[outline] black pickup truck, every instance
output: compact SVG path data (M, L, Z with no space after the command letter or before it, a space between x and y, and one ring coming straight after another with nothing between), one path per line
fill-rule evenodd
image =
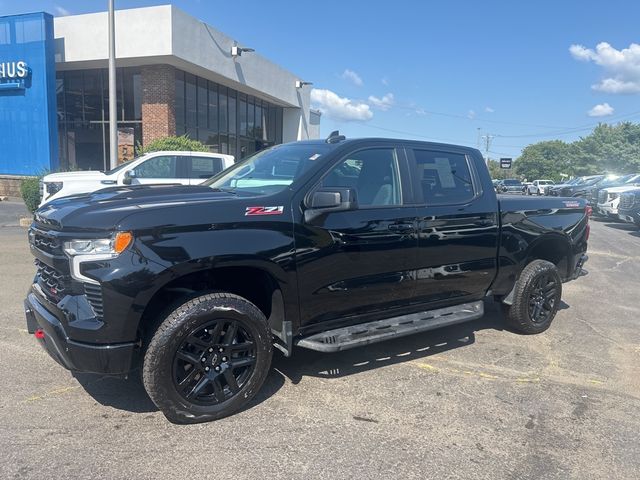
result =
M505 318L516 331L536 334L548 328L559 306L563 282L579 277L586 258L589 222L585 199L497 197L481 154L476 149L433 143L384 139L347 140L336 132L327 139L284 144L259 152L199 186L124 186L55 200L36 211L28 236L38 272L25 302L28 329L60 364L69 370L122 375L139 368L150 398L171 421L188 423L218 419L242 408L258 392L268 373L274 346L289 357L296 347L332 352L479 318L486 299L496 299L504 305Z

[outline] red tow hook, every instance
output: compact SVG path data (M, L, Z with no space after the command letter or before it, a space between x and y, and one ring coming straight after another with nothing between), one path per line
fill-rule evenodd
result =
M45 333L43 329L36 329L34 333L35 338L41 340L43 340L45 337Z

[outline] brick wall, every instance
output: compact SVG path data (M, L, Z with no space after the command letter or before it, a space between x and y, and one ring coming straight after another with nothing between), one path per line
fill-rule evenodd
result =
M142 84L142 128L143 146L154 140L158 138L175 135L176 131L175 116L175 72L174 67L167 65L153 65L141 67Z
M29 177L19 176L0 175L0 197L6 196L11 197L21 197L20 186L22 179Z

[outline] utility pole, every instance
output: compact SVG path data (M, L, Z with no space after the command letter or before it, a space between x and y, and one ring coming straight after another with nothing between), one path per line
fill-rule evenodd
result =
M492 139L496 137L494 135L486 134L481 137L485 142L485 163L488 164L489 160L489 154L490 146Z
M118 162L117 139L117 101L115 53L115 21L114 0L108 0L108 37L109 47L108 70L108 74L109 114L109 151L110 169L115 168Z

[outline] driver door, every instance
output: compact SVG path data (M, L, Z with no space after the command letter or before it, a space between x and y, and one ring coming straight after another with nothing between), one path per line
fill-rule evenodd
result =
M379 147L367 147L349 153L327 172L322 179L311 191L342 190L348 189L355 197L357 205L355 209L346 211L328 211L296 226L296 256L300 301L300 323L302 327L333 320L355 323L364 314L390 314L389 309L406 307L414 294L415 284L414 271L417 259L416 208L411 203L405 187L409 185L408 172L403 149L387 144Z

